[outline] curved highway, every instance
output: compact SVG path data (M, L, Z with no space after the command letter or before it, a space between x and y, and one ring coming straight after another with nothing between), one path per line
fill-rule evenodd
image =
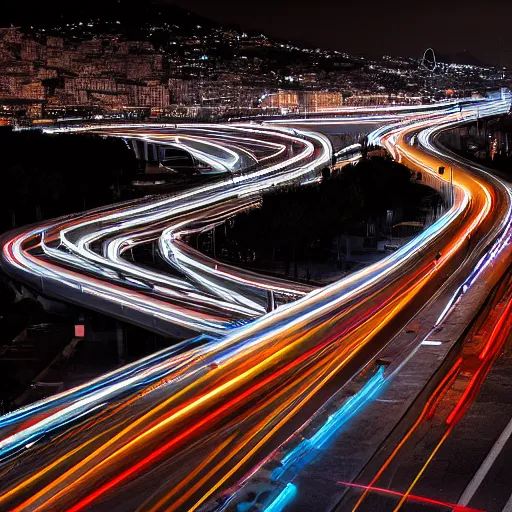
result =
M214 337L190 340L69 391L0 418L0 455L3 459L0 507L12 510L194 510L209 502L214 509L224 502L208 501L245 477L267 458L316 412L329 397L375 356L382 346L444 288L454 289L437 323L449 317L453 304L462 299L490 269L495 280L506 263L496 264L497 254L509 254L511 199L509 189L498 180L455 165L453 205L446 214L404 247L381 261L323 289L314 290L245 273L202 258L183 242L185 234L211 226L258 201L260 191L281 183L308 181L331 161L330 147L323 136L296 129L292 131L250 125L207 130L234 131L245 138L270 140L287 148L259 166L212 184L148 203L144 202L69 217L8 236L4 246L2 266L8 273L51 295L95 308L164 332L207 333ZM436 173L447 160L431 143L436 131L479 116L499 114L510 110L510 97L506 95L485 101L461 103L439 111L434 110L406 116L373 134L374 139L440 189L445 178ZM130 245L158 238L163 257L189 279L174 279L134 265L121 256ZM268 290L301 298L255 320L265 313ZM233 319L254 319L246 325L233 329ZM126 132L113 129L111 135L126 136ZM416 136L419 145L409 144Z
M218 181L157 200L141 201L105 211L101 210L72 216L10 236L3 249L4 270L17 279L24 280L45 293L125 319L156 331L184 338L199 333L220 335L232 328L237 320L252 319L265 313L267 298L252 299L232 288L226 290L198 272L187 271L185 262L181 267L190 280L174 278L131 263L121 258L122 251L156 237L164 230L177 230L190 221L212 224L256 203L262 190L278 185L300 181L316 174L332 160L330 146L326 138L318 134L247 126L226 128L226 126L154 131L148 130L138 136L160 143L181 138L183 132L203 132L211 147L215 147L219 138L222 148L228 136L237 139L237 146L230 151L234 155L251 147L258 164ZM283 289L283 293L303 295L311 288L278 281L273 286ZM243 282L244 276L237 278L241 286L266 291L266 280ZM161 241L162 252L172 263L177 261L178 252L170 254L167 242ZM117 129L102 131L113 136L134 137L132 129L121 132ZM103 245L100 251L94 250L94 244Z

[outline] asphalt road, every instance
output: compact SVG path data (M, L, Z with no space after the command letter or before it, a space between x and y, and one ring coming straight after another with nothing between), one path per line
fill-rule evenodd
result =
M192 510L238 480L297 430L353 372L353 366L372 359L381 344L375 341L399 330L453 274L461 285L488 265L486 258L499 236L509 235L510 197L508 190L498 181L457 166L454 173L455 201L450 212L409 244L382 261L322 290L317 290L245 326L177 355L168 353L152 356L146 362L133 365L129 373L117 374L64 396L0 421L4 429L0 449L6 458L2 471L4 491L0 498L0 507L15 510L90 510L97 509ZM307 140L308 168L297 167L299 160L280 162L276 172L262 171L239 177L246 189L223 188L184 193L178 207L198 212L178 226L188 230L190 219L197 223L207 200L210 218L219 204L237 208L241 194L316 172L330 158L320 137L306 133L300 141ZM176 214L163 199L159 204L97 213L85 218L72 219L73 237L59 224L43 230L59 232L77 258L100 261L87 246L95 239L112 238L111 233L162 222ZM460 122L460 113L424 115L389 128L381 139L403 161L439 181L435 170L444 161L426 146L409 146L409 134ZM54 264L56 253L40 256L40 235L29 232L5 245L4 254L12 267L25 258L52 272L51 279L71 276L69 259L63 267ZM110 297L123 295L125 311L134 310L151 301L147 296L138 303L135 291L127 292L107 279L99 285L91 267L84 274L74 270L72 276ZM225 273L210 288L211 294L238 305L251 305L238 287L228 288ZM179 248L172 245L179 236L171 229L172 235L160 237L179 266ZM193 261L196 278L204 284L205 274L196 270L202 267ZM116 254L100 255L114 262ZM27 265L26 271L35 274L34 267ZM144 312L150 318L156 310Z

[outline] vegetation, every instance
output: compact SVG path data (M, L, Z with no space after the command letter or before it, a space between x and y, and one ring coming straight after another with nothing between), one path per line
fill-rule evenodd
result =
M121 186L133 180L138 170L138 164L134 155L120 139L104 138L96 135L44 134L39 131L29 131L15 132L8 128L0 128L1 175L0 200L0 232L29 223L111 203L119 199Z
M238 215L225 231L216 233L216 246L229 258L257 266L265 261L280 259L285 262L286 274L290 269L290 263L294 264L293 275L297 277L296 260L309 261L324 260L333 246L338 246L338 263L340 259L340 238L350 235L360 235L367 238L369 223L372 227L373 243L382 235L388 210L393 210L395 223L399 220L424 220L427 211L437 208L441 198L430 188L411 181L411 170L387 158L371 158L355 165L345 167L340 174L323 180L320 184L312 186L294 186L264 194L261 207Z
M138 171L138 161L121 139L104 138L94 135L78 135L68 134L50 135L37 131L14 132L9 128L0 128L0 153L2 161L0 167L0 232L35 222L111 203L117 199L124 184L130 182ZM6 344L24 327L33 323L39 323L54 319L43 312L40 304L25 300L14 303L14 294L8 283L8 278L0 281L0 344Z

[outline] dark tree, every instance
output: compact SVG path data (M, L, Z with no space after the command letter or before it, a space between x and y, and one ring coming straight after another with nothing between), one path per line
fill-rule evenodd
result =
M96 135L66 134L53 135L31 130L16 133L9 128L1 128L0 133L0 164L2 184L0 188L0 230L4 231L10 228L32 222L111 203L119 199L120 188L134 179L138 166L134 155L120 139L100 137Z

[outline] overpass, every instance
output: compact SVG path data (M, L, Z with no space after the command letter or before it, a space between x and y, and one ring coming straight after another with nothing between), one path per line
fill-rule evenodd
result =
M436 368L454 342L510 262L512 229L510 189L498 179L468 166L434 146L436 132L482 116L498 115L510 111L510 98L506 93L481 103L456 105L449 112L432 112L400 119L371 137L416 171L430 174L440 186L446 179L436 169L447 162L456 166L454 203L447 213L411 242L383 260L323 289L303 293L303 297L235 329L223 329L223 322L178 309L158 309L166 296L190 283L236 310L261 308L253 289L279 289L280 283L265 283L212 267L181 250L184 234L248 206L261 191L284 183L308 181L331 161L330 146L323 137L310 132L249 126L232 127L242 138L254 135L284 146L262 168L157 201L93 212L11 234L5 241L2 266L14 276L66 298L76 289L75 299L92 306L94 300L116 304L116 313L137 322L144 317L193 330L209 325L220 330L220 336L191 340L0 419L0 456L12 461L0 507L83 510L100 505L119 510L127 504L154 510L219 510L245 500L244 485L261 468L267 479L253 488L265 490L256 497L259 506L271 508L276 500L297 499L292 481L322 447L325 432L331 436L383 390L401 382L410 372L409 361L430 359L423 377ZM135 236L152 237L155 231L170 262L188 272L189 282L153 283L154 290L143 297L140 282L137 289L120 279L119 254ZM91 250L93 240L107 240L101 255ZM305 476L301 501L317 497L307 485ZM264 465L274 457L279 464L272 475ZM328 400L338 388L346 394L338 402ZM378 356L383 347L391 351L385 359ZM290 143L294 156L287 156L286 145ZM408 144L415 134L420 146Z

